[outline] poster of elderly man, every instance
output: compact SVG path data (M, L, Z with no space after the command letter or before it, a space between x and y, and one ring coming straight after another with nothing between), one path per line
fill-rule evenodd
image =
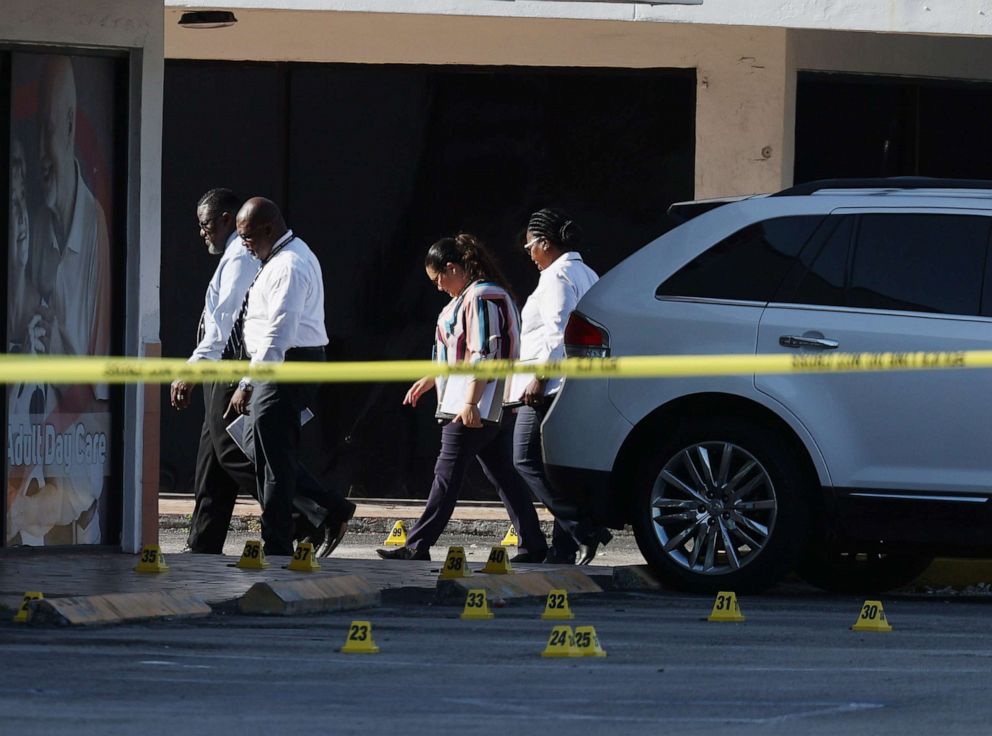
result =
M110 247L114 184L115 116L115 60L96 56L13 53L12 80L8 289L7 352L31 355L102 355L110 352L112 292ZM25 383L8 387L6 537L8 545L100 544L110 542L108 480L111 471L112 423L107 385L58 385Z

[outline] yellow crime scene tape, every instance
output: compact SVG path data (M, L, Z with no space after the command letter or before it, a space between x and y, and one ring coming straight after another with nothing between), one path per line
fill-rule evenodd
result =
M182 359L34 356L8 355L0 357L0 383L55 383L100 384L166 383L178 378L191 382L237 381L246 375L257 381L308 383L339 383L411 381L427 375L473 375L483 378L496 378L518 373L535 373L544 377L563 377L577 379L718 376L755 374L825 373L981 368L992 367L992 351L961 351L957 352L911 352L800 354L637 356L609 358L574 358L541 364L495 361L449 366L427 360L411 361L249 363L234 361L204 361L189 363Z

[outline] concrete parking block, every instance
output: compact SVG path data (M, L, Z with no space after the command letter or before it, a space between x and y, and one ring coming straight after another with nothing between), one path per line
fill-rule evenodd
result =
M213 609L198 596L189 594L163 591L127 593L42 599L29 604L29 622L33 624L76 625L107 625L130 621L203 617L211 614Z
M503 600L536 597L546 597L551 590L562 589L570 593L600 593L604 590L586 574L578 569L572 568L550 569L528 572L519 572L509 575L487 575L475 573L470 577L438 581L435 596L435 602L462 605L469 589L485 589L490 600L503 599Z
M238 601L238 610L245 614L278 615L284 616L350 610L378 606L381 602L380 590L361 577L354 575L338 575L334 576L315 576L293 580L266 581L254 584Z
M611 587L616 590L660 590L664 588L663 584L659 581L656 575L648 565L628 565L614 567L612 576Z

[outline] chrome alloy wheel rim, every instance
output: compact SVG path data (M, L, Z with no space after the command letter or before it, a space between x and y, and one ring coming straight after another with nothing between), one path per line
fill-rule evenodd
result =
M679 565L694 572L709 575L725 574L744 567L758 557L770 539L777 515L777 499L773 483L762 464L743 448L729 442L704 442L687 447L675 454L656 478L651 495L651 509L655 532L665 554Z

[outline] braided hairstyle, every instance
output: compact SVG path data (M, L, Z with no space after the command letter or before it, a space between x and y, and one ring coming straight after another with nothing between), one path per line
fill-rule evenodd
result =
M554 246L563 251L571 251L580 244L582 237L581 230L577 224L564 213L556 209L546 208L533 213L528 223L527 230L536 236L544 238Z
M512 294L507 280L503 275L492 254L478 238L468 233L459 233L455 236L443 238L431 245L425 259L425 266L440 274L450 262L465 268L469 283L479 280L493 282Z

